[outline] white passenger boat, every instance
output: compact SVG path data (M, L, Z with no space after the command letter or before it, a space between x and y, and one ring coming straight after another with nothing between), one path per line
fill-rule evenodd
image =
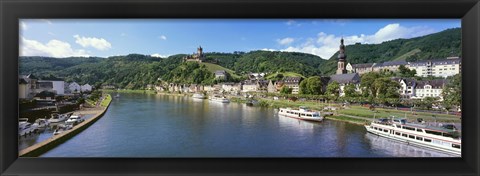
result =
M314 121L321 121L324 119L320 114L319 112L315 111L308 110L308 109L304 107L300 107L299 109L283 108L279 108L278 114L280 115L303 120Z
M66 122L65 120L65 124L70 125L75 125L84 121L85 120L81 117L83 116L76 115L72 115Z
M227 100L227 98L223 96L216 95L212 97L211 96L210 100L215 102L228 103L230 102L228 98Z
M35 124L34 122L33 126L40 130L42 130L46 129L49 125L49 123L47 119L43 118L38 118L40 119L36 119Z
M429 126L421 124L409 123L404 119L396 119L381 119L374 121L370 124L365 126L366 130L371 133L384 137L400 141L405 142L412 145L434 149L440 151L446 152L457 155L461 156L461 141L460 132L455 129L448 129L443 127L439 127Z
M36 132L37 129L33 126L32 125L32 124L28 122L28 118L26 122L24 119L20 119L22 120L19 120L18 130L19 136L24 136L29 135Z
M194 93L196 94L193 94L192 98L199 99L206 99L206 96L204 94L198 93Z
M51 116L51 118L47 121L50 123L57 123L62 122L68 119L72 113L62 114L53 113Z

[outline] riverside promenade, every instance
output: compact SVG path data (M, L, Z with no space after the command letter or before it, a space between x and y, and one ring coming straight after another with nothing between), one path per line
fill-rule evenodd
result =
M102 97L102 101L96 107L92 108L86 108L78 111L74 111L74 114L93 114L93 116L85 121L73 127L73 128L62 133L54 136L44 141L38 143L18 152L20 157L36 157L61 144L87 128L104 115L108 108L110 104L112 99L110 95L106 93L106 95Z

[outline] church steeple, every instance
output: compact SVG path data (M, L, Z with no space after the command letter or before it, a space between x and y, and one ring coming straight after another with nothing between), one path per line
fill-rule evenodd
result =
M346 66L346 61L347 55L345 53L345 48L343 36L340 41L341 45L340 43L338 58L338 61L336 74L343 74L347 73Z

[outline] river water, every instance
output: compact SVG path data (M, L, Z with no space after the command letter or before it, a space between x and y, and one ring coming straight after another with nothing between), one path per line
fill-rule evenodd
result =
M336 121L328 120L321 122L309 122L276 115L276 110L271 108L251 107L238 103L224 104L207 100L199 100L186 97L163 95L129 94L121 94L120 98L113 100L106 114L91 126L79 134L62 144L45 153L40 157L449 157L449 155L426 149L416 147L393 141L367 133L363 126Z

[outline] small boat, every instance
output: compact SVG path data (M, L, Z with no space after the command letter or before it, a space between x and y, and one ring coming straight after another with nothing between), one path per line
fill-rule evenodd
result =
M199 99L206 99L206 96L204 94L196 93L194 94L193 94L192 98Z
M117 93L115 96L115 98L120 98L120 94Z
M57 135L62 133L63 132L65 131L62 129L56 129L55 131L54 129L53 135Z
M279 108L279 112L278 113L279 115L293 118L310 121L321 121L324 119L320 114L319 112L310 110L305 107L300 107L299 109L283 108Z
M412 145L428 148L456 155L461 156L461 136L459 131L454 128L449 129L448 126L439 127L433 126L429 126L424 124L410 123L405 119L397 119L393 118L391 119L383 118L372 122L364 127L367 131L376 135L395 140L405 142Z
M70 125L75 125L84 121L85 120L81 117L83 116L76 115L72 115L65 123L65 124Z
M228 99L224 96L216 95L212 97L211 96L210 100L215 102L228 103L230 102L229 99Z
M24 136L29 135L36 132L38 130L33 126L32 125L32 124L27 121L26 122L23 118L19 123L18 130L19 136Z
M53 113L51 116L50 120L49 118L48 121L50 123L57 123L62 122L68 119L72 113L61 114Z
M47 119L43 118L38 118L40 119L36 119L35 124L34 122L33 126L40 130L42 130L46 129L49 125L50 124Z

